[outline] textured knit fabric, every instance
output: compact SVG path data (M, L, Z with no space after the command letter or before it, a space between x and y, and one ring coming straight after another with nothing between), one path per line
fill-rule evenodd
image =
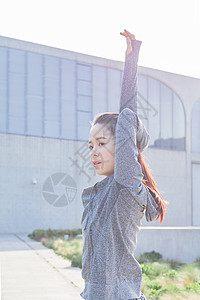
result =
M141 291L141 295L140 298L136 298L128 299L129 300L147 300L143 293Z
M120 104L120 111L117 122L114 139L115 150L114 165L114 173L101 180L90 187L84 189L82 193L82 201L84 209L81 222L83 237L82 272L82 276L85 281L85 287L80 296L87 300L117 300L140 299L145 299L141 293L142 270L138 262L134 256L137 240L137 234L140 228L142 218L145 214L147 221L151 221L155 219L158 213L157 208L158 206L149 191L142 182L143 176L141 167L138 161L138 153L137 146L142 150L147 147L149 140L149 136L144 126L136 113L137 89L137 64L139 51L141 42L134 40L132 43L133 50L130 54L126 55L124 74Z

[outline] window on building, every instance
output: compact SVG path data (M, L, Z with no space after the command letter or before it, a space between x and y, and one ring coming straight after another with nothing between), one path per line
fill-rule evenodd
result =
M60 114L60 67L59 62L60 64L59 58L56 57L46 56L44 58L44 112L45 110L44 117L44 135L48 137L60 137L60 121L61 123Z
M11 133L21 134L25 134L26 128L26 115L25 92L25 87L26 83L25 78L25 70L26 72L25 63L25 55L24 51L13 49L9 49L8 52L8 62L7 60L8 66L8 103L9 101L8 110L8 132Z
M65 59L61 59L61 95L60 93L61 101L61 138L66 139L70 139L74 140L77 138L76 127L77 114L76 111L76 62L72 60Z
M44 116L43 101L44 94L43 85L43 60L42 55L33 53L28 53L27 56L27 93L26 97L27 103L27 135L43 136L43 120Z
M0 47L0 131L11 133L70 139L87 140L91 126L90 122L95 114L105 111L111 111L118 112L119 108L122 79L122 70L75 61L36 53L3 47ZM168 87L159 81L147 76L138 74L138 113L150 134L150 147L174 150L185 150L185 114L180 98ZM192 127L192 150L200 152L200 133L198 119L200 111L199 101L193 110Z
M191 117L191 136L192 152L200 152L200 99L196 101L193 107Z
M0 132L6 132L7 130L7 119L8 115L7 98L8 92L7 79L8 73L7 60L8 52L6 48L2 47L0 47L0 90Z
M185 114L183 106L179 97L175 93L175 92L165 85L159 81L147 76L143 75L138 75L138 113L140 117L147 129L150 135L150 143L149 147L173 150L178 150L185 151Z
M92 116L92 108L93 110L92 103L92 65L88 65L79 63L78 62L76 66L77 76L77 90L76 98L77 104L77 138L81 140L86 139L87 141L88 137L88 134L90 129L90 125L89 121L91 120Z

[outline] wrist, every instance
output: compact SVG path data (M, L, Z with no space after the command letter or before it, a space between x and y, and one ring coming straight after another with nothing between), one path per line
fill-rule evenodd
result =
M132 50L132 39L130 37L126 37L127 47L126 51L126 55L130 54Z

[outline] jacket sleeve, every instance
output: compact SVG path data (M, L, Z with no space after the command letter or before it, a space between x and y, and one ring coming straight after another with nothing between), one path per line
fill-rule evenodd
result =
M124 190L125 188L129 194L130 192L132 197L136 200L141 207L146 208L146 218L148 221L152 221L158 213L157 210L158 205L156 203L154 199L151 195L147 187L142 183L143 175L140 163L138 161L138 152L136 144L136 140L137 132L141 130L142 123L138 116L135 112L128 108L124 108L119 115L116 126L114 142L115 144L114 176L114 179L121 185Z
M138 81L137 74L137 70L138 66L137 66L140 47L142 42L137 40L133 40L131 41L132 45L132 50L126 57L125 61L123 78L121 95L120 100L120 108L119 112L121 112L124 108L128 108L137 113L137 79ZM140 151L142 151L148 146L149 142L149 135L146 129L140 120L139 119L140 124L139 129L136 134L137 144L138 148L139 146Z
M114 172L114 176L116 181L120 184L124 185L126 187L135 187L137 193L141 188L141 183L143 176L140 164L138 161L138 152L136 144L136 136L139 129L140 131L140 125L142 124L139 120L139 118L135 112L128 108L124 108L120 114L119 114L115 130L114 142L115 144Z
M142 42L137 40L133 40L131 41L132 45L132 49L131 53L127 54L126 53L126 57L124 67L124 71L123 78L121 95L120 102L120 112L125 108L129 108L137 113L137 70L138 66L137 66L139 54L140 47Z

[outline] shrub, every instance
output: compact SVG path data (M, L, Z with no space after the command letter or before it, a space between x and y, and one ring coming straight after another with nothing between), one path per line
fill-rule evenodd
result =
M150 280L152 281L148 280L146 284L149 289L150 289L149 293L149 297L153 299L160 299L160 296L168 290L164 287L162 287L162 286L159 282L155 280Z
M151 289L149 295L151 299L160 299L160 296L166 292L167 291L166 288L161 288L157 290L153 289Z
M182 266L185 264L175 260L169 260L167 259L166 261L169 265L171 269L173 269L177 270Z
M74 237L78 235L78 234L82 234L82 230L81 228L65 229L52 229L50 228L46 230L42 229L35 229L32 233L28 235L30 238L39 240L43 237L58 237L63 236L64 238L64 235L69 235L69 237Z
M144 274L151 277L155 275L155 268L149 265L145 264L141 264L142 272Z
M82 268L82 255L78 253L77 254L73 256L71 262L71 266L75 267Z
M193 282L195 283L190 283L185 286L184 289L187 290L192 290L196 292L200 292L200 282Z
M177 276L177 271L173 269L172 269L170 270L169 270L163 273L163 276L168 276L166 277L175 278L173 277Z
M153 289L158 290L162 288L162 285L158 282L156 280L152 280L148 282L147 285L150 289Z
M162 255L160 253L153 251L149 252L146 252L140 255L139 260L138 258L139 263L151 262L155 262L160 260L162 259Z

